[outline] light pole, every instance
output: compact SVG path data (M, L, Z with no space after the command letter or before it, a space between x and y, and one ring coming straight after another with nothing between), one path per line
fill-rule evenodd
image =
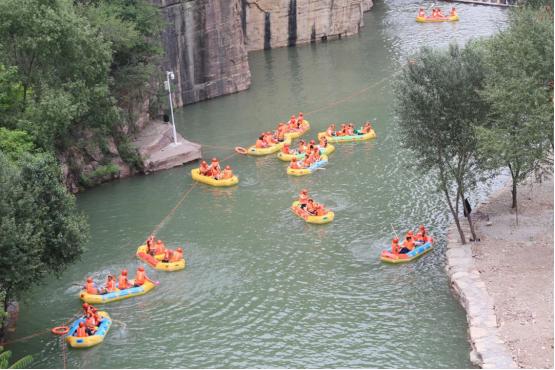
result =
M168 92L170 109L172 122L173 130L174 144L176 145L178 144L175 125L173 109L173 106L171 94L171 90L170 79L173 80L175 79L174 73L171 71L167 71L166 74L167 78L165 82L165 87Z

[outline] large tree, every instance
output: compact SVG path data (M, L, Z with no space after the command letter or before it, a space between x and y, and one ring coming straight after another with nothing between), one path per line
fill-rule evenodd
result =
M0 233L2 237L0 243L0 289L5 293L3 305L5 309L9 301L38 283L41 279L50 274L58 275L81 255L83 246L87 239L88 229L83 215L77 211L75 199L66 189L61 182L61 171L56 161L50 154L25 154L16 162L12 161L0 151Z
M553 147L553 17L550 11L543 9L535 10L528 8L514 10L510 15L510 27L485 42L487 74L483 95L492 107L487 119L479 129L480 147L489 165L493 168L504 166L509 169L512 179L512 208L518 209L517 187L528 175L542 166Z
M477 144L474 126L483 118L487 111L487 107L477 91L482 88L484 77L484 69L480 54L473 43L461 49L456 45L450 45L447 50L436 50L424 48L404 67L394 85L396 101L395 105L403 146L415 152L415 170L421 174L432 173L437 179L438 190L443 193L459 232L462 244L467 242L460 223L459 213L469 192L475 186L480 167L475 157ZM476 238L470 214L468 220L474 240Z

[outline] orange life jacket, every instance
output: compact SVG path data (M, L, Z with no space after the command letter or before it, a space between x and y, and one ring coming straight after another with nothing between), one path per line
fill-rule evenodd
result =
M224 169L223 174L223 179L229 179L233 177L233 173L232 170Z
M111 280L107 280L105 287L107 292L113 292L116 288L115 280L113 279Z
M86 290L88 294L98 294L98 290L97 289L94 285L94 282L90 282L89 284L87 281L86 286Z
M127 289L129 286L127 276L121 275L120 274L118 281L118 287L120 290L125 289Z
M208 165L201 165L199 169L201 174L203 175L207 175L206 174L209 169Z
M94 316L90 315L92 316L86 318L85 321L85 326L89 328L94 328L98 325L96 325L96 321L94 317Z
M295 169L300 169L301 167L298 162L299 161L292 162L294 161L290 162L290 168Z
M265 142L263 140L259 139L257 139L256 144L256 148L263 148L267 146Z
M405 240L403 244L403 246L411 251L413 250L415 245L412 239L412 238L409 240Z
M316 215L319 216L324 216L326 213L325 209L323 208L325 207L319 206L318 206L316 210Z
M137 271L136 274L134 282L137 285L142 285L145 283L146 277L145 272L143 271Z
M179 261L183 259L183 254L182 252L174 251L170 259L170 262L175 262Z
M399 246L398 242L392 242L391 247L392 253L394 254L398 254L400 250L400 246Z
M212 171L212 177L217 178L220 174L220 170L216 167L217 168L213 168Z
M165 248L164 243L156 243L155 253L156 255L163 254L164 254Z
M76 336L79 337L86 337L89 335L86 332L86 327L78 327L76 332Z
M289 147L283 146L281 151L283 152L281 153L288 154L290 153L290 151Z

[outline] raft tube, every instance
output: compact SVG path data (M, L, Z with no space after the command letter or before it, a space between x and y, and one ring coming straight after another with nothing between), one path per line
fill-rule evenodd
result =
M455 16L437 17L426 16L424 17L416 16L416 21L420 23L424 23L445 22L449 22L458 21L460 16L456 15Z
M148 264L155 269L158 270L171 272L172 271L176 271L184 269L186 265L186 262L184 258L178 261L174 262L162 262L164 255L158 255L152 256L146 253L147 247L146 245L141 245L137 250L136 255L139 259Z
M328 162L328 158L326 155L322 155L320 161L313 163L310 167L306 168L297 169L293 169L288 166L287 170L287 174L290 175L297 176L301 176L313 173L315 171L319 168L325 166Z
M294 201L290 209L298 216L304 220L308 223L317 224L325 224L333 221L334 217L334 211L328 211L324 216L318 216L312 215L305 211L299 207L299 201Z
M239 181L238 177L234 175L234 176L228 179L223 179L217 180L210 176L205 176L200 174L199 168L191 169L191 175L193 180L212 186L217 187L226 187L236 185Z
M279 142L265 148L256 148L256 146L252 146L247 149L247 153L248 155L257 156L262 156L274 153L281 150L284 144L286 143L291 144L291 140L290 138L286 136L286 138L283 142Z
M302 124L300 128L289 131L285 133L285 138L291 140L301 137L304 134L310 129L310 125L309 121L305 120L304 119Z
M85 337L79 337L73 336L76 332L80 322L85 322L85 318L84 316L80 318L73 322L65 339L70 346L74 348L86 348L94 346L100 343L102 343L110 328L112 323L111 319L107 312L103 311L99 311L98 313L102 318L102 319L94 335L89 336Z
M298 160L300 160L304 159L305 153L290 154L286 154L280 151L277 155L277 158L283 161L289 161L289 163L294 156ZM334 152L335 151L335 147L333 145L329 144L324 148L321 148L318 146L320 150L320 155L328 155Z
M318 138L321 138L323 136L327 137L328 142L337 143L364 141L376 138L376 134L374 130L372 129L371 131L365 134L360 135L342 136L328 136L326 132L322 132L318 133Z
M146 294L154 288L155 284L148 280L142 285L138 287L134 287L122 290L117 289L116 291L102 295L98 294L90 294L85 291L87 290L82 290L79 295L80 299L87 303L92 304L102 304L109 303L125 299L142 295ZM130 283L133 284L133 280L130 280Z
M416 246L413 250L405 254L394 254L391 252L391 248L382 251L380 257L381 261L394 264L401 263L409 262L418 258L431 250L433 246L433 242L429 241L419 246Z

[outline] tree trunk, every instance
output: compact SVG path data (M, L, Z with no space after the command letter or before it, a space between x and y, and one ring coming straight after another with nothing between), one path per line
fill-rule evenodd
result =
M512 208L515 209L517 208L517 184L514 178L513 177L512 186Z
M448 189L444 186L442 184L442 188L446 197L447 202L449 206L451 212L454 218L455 223L457 227L458 233L459 231L460 240L463 245L466 244L466 239L464 233L460 224L460 221L458 215L458 209L459 195L457 192L456 203L456 209L454 208L449 195Z

